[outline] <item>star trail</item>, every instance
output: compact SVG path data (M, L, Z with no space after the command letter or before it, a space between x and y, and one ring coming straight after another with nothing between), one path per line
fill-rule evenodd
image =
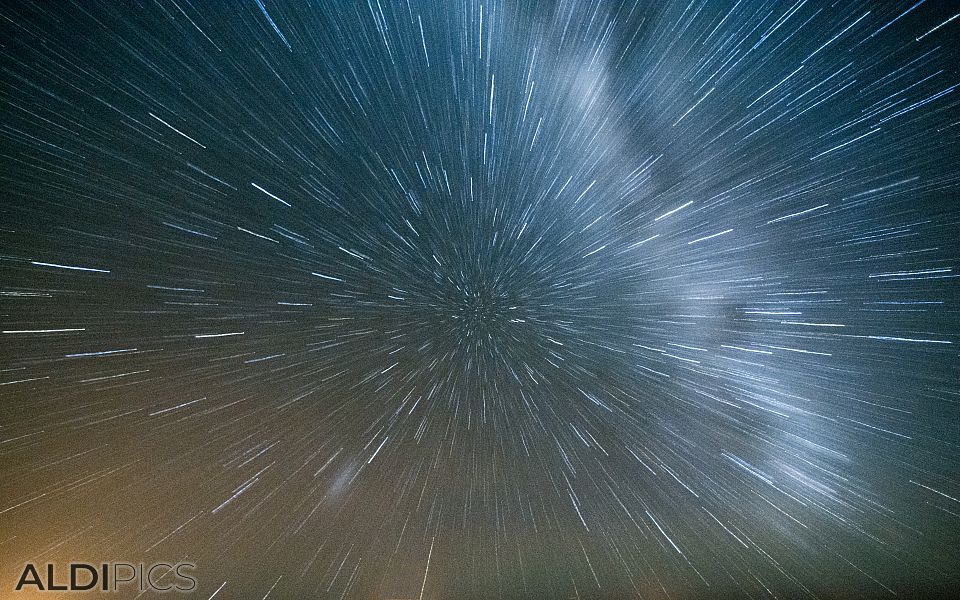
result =
M676 2L360 0L356 2L144 0L136 2L9 2L0 13L0 596L51 597L38 591L12 591L25 564L191 562L198 598L543 599L872 598L944 597L960 589L960 203L960 13L955 2L684 0ZM114 597L153 597L132 586Z

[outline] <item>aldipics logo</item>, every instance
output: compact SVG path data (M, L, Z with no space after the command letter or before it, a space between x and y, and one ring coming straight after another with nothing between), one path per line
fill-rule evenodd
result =
M97 590L107 592L119 592L132 590L134 586L141 592L148 591L165 592L169 591L190 592L196 588L197 580L190 574L197 566L191 563L179 562L174 564L159 562L150 565L119 562L96 564L72 562L67 565L58 566L51 563L39 566L32 563L26 564L14 589L15 592L29 591L52 592L84 591Z

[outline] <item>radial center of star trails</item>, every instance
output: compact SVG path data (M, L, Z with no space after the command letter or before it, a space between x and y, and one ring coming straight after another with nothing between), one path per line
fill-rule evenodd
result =
M494 328L503 321L508 319L511 307L507 306L505 295L485 285L481 285L465 289L455 309L452 319L461 327L473 332L489 330Z

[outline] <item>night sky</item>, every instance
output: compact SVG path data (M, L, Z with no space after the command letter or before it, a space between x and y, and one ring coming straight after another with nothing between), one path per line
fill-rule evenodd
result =
M960 13L956 2L585 1L534 2L377 0L311 2L163 0L156 2L3 2L0 18L0 597L52 597L11 592L25 563L193 562L198 598L536 599L890 598L939 597L960 587Z

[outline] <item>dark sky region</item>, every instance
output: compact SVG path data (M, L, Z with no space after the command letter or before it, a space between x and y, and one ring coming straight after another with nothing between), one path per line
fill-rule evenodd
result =
M0 21L0 597L52 597L11 591L25 563L196 563L194 598L648 599L947 597L960 589L960 293L960 151L960 19L955 2L483 1L233 2L166 0L155 2L3 2Z

